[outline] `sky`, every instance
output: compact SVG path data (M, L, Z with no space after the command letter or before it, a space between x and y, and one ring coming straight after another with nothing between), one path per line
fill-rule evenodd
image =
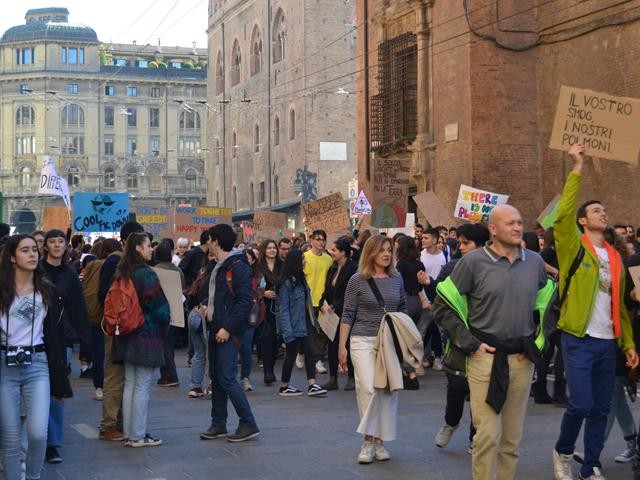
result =
M0 18L0 32L4 33L8 28L25 23L24 17L27 10L34 8L57 7L66 7L69 11L69 22L88 25L96 31L99 40L103 42L125 43L150 44L157 44L159 37L162 45L191 47L195 40L197 48L207 48L207 34L208 0L21 0L17 1L3 0Z

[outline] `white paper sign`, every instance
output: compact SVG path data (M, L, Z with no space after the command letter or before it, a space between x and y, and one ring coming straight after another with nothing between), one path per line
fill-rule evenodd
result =
M67 181L58 175L55 167L55 163L52 157L48 155L45 155L39 184L39 193L55 195L62 197L68 210L71 210L71 204Z
M183 298L180 272L161 268L154 267L153 269L159 278L160 284L169 304L171 320L169 325L184 328L185 326L183 304Z
M372 214L372 207L365 194L364 190L361 190L356 200L352 206L351 213L355 215L362 214Z
M459 194L454 212L454 217L463 219L475 223L486 222L491 212L497 205L506 204L509 198L509 195L498 194L491 192L474 188L463 184L460 188Z

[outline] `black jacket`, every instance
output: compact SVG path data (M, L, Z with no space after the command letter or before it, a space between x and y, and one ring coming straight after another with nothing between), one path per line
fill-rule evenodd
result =
M207 253L198 245L187 252L179 263L179 267L183 272L187 288L191 286L196 279L199 271L205 264L207 260Z
M358 270L358 264L349 257L346 261L338 276L334 287L332 281L338 269L338 264L334 262L327 273L324 292L318 305L322 306L325 299L328 304L332 306L335 312L338 316L342 315L344 303L344 299L347 285L349 280Z

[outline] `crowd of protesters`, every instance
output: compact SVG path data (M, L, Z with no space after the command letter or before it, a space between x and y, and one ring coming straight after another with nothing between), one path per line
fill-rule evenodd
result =
M510 205L497 206L486 224L466 224L455 228L415 226L414 234L376 235L367 229L329 241L322 229L292 238L266 239L259 244L241 242L231 225L217 225L203 232L194 246L187 238L155 240L134 220L123 225L118 239L99 238L89 246L83 237L58 230L10 236L6 225L1 224L0 291L0 435L6 480L39 479L43 462L62 463L64 400L73 396L69 380L74 344L79 344L80 378L93 380L95 401L103 402L99 438L133 448L161 446L162 440L148 432L146 422L154 378L160 388L180 385L173 354L178 340L186 341L190 371L188 398L212 397L210 426L199 438L243 442L261 434L249 401L253 361L262 367L263 383L280 396L325 397L340 388L340 373L345 377L344 391L355 390L363 443L355 460L363 464L392 458L384 443L397 437L398 390L418 390L424 369L444 370L447 381L442 427L435 433L434 445L445 449L461 422L466 401L470 400L469 448L474 479L515 479L529 395L539 404L555 404L566 408L556 445L550 451L556 480L573 480L572 461L580 462L579 479L603 480L600 454L615 420L620 424L627 447L613 460L632 464L635 478L640 478L637 429L626 398L634 397L638 359L633 336L638 326L638 302L627 267L640 265L638 233L629 225L610 226L603 203L594 199L578 206L584 148L574 145L569 153L576 163L564 187L554 228L525 231L520 213ZM139 305L141 324L131 333L108 335L103 320L108 304L128 281ZM156 270L151 267L178 272L184 296L185 329L170 325L170 307ZM290 383L294 367L306 370L307 388ZM340 323L329 336L319 321L335 314ZM232 433L227 427L229 400L240 421ZM554 367L553 394L547 392L547 372ZM576 440L584 422L584 450L576 449Z

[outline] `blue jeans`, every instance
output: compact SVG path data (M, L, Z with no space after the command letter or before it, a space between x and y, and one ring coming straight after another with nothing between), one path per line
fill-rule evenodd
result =
M213 425L225 428L228 416L227 407L227 401L231 400L238 416L240 425L255 425L256 423L246 396L236 377L237 367L238 349L231 339L223 343L216 343L214 334L209 335L209 350L210 372L213 387L211 417Z
M252 348L255 329L253 328L247 328L243 334L240 339L241 345L241 350L240 354L241 358L241 378L249 378L251 373L252 361Z
M140 440L145 437L146 431L149 396L155 368L138 365L124 361L125 381L123 397L123 432L126 439L133 440Z
M579 338L564 332L562 332L561 346L570 397L568 405L562 420L560 435L555 448L560 454L573 454L575 443L583 423L585 420L584 445L584 462L581 468L581 474L585 477L591 475L594 467L601 468L600 455L604 445L605 431L614 383L616 363L616 340L604 340L587 336Z
M63 399L56 399L53 397L50 398L50 405L48 425L47 446L62 447L64 439L63 434L64 404Z
M203 333L202 320L200 316L188 315L188 328L190 344L193 349L192 365L190 379L192 388L202 388L205 372L206 350L205 337Z
M617 419L619 425L622 431L625 441L629 441L636 438L636 429L634 419L625 395L624 386L625 376L616 376L615 379L610 411L607 418L604 438L606 442L612 428L615 419Z
M93 380L94 388L103 388L104 376L105 349L104 346L104 336L101 327L91 326L91 347L93 358Z
M0 379L0 418L2 447L4 451L4 475L7 480L18 480L21 476L21 445L22 427L21 420L22 400L24 400L28 446L26 457L26 479L39 479L45 456L50 395L49 373L46 352L39 352L32 354L32 364L24 366L6 366L5 351L0 356L2 372Z

